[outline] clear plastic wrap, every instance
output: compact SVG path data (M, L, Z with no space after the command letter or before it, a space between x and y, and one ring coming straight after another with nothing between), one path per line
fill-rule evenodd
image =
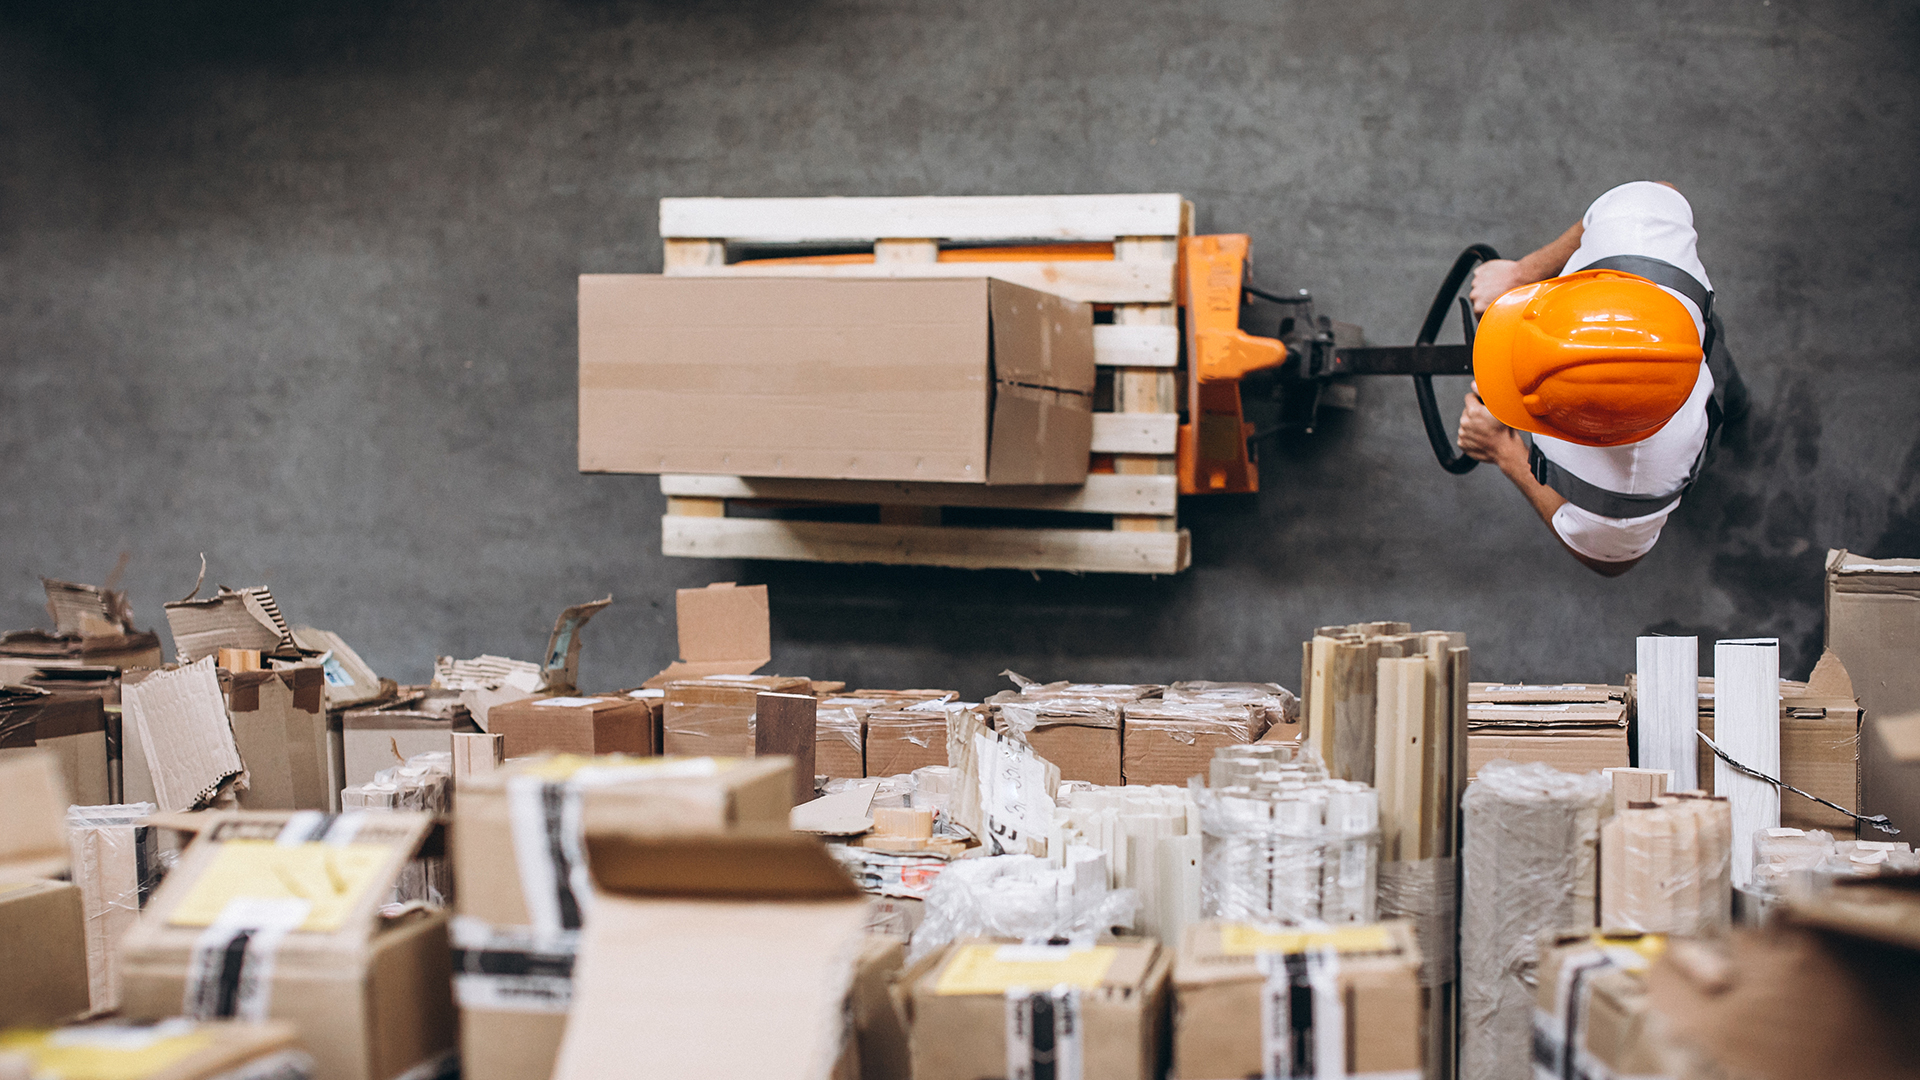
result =
M1004 937L1037 944L1060 939L1084 943L1133 924L1139 900L1131 889L1108 890L1104 855L1086 848L1070 852L1064 867L1055 868L1046 859L1025 855L1006 855L958 861L945 868L927 893L923 922L913 935L909 964L954 940L977 936Z
M451 752L431 752L412 756L406 763L382 770L368 783L346 787L341 792L342 810L413 810L443 815L451 812L452 782ZM441 908L451 904L453 875L447 855L435 856L415 856L401 872L388 902L394 904L420 903Z
M1222 748L1216 755L1209 773L1222 783L1212 788L1192 787L1204 838L1201 889L1202 917L1274 925L1311 925L1373 922L1376 917L1379 829L1377 792L1363 783L1328 779L1316 760L1290 760L1296 751L1284 744Z
M1920 856L1906 842L1845 840L1838 841L1826 831L1773 828L1759 831L1754 837L1752 889L1768 898L1809 897L1837 878L1873 876L1883 873L1920 873Z
M1731 810L1727 800L1706 797L1668 796L1646 803L1632 803L1614 813L1602 826L1600 927L1607 929L1696 936L1724 929L1731 921L1732 901L1730 867L1732 832Z
M1596 914L1597 854L1600 815L1612 798L1610 781L1600 773L1568 774L1542 764L1494 760L1483 766L1463 798L1465 834L1463 846L1460 951L1462 1008L1460 1074L1480 1080L1529 1080L1535 972L1540 947L1560 932L1593 926Z
M68 807L67 818L72 880L80 891L83 910L91 1012L116 1009L120 1002L120 941L169 867L153 833L144 823L155 810L154 803L142 803Z
M815 774L831 778L855 778L864 776L865 724L866 709L844 699L834 699L822 703L816 712Z
M1295 694L1276 683L1245 683L1198 681L1183 681L1167 685L1160 698L1170 704L1178 703L1252 705L1265 712L1268 726L1298 722L1299 703Z

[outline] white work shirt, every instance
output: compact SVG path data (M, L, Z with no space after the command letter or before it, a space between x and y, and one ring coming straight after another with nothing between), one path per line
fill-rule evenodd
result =
M1613 447L1592 447L1536 434L1533 440L1545 456L1567 472L1602 489L1633 495L1656 495L1677 489L1686 479L1708 435L1707 404L1715 384L1704 362L1690 398L1663 428L1639 442ZM1690 203L1676 190L1647 180L1620 185L1597 198L1584 215L1582 242L1560 273L1572 274L1601 259L1623 254L1657 258L1681 268L1711 290L1711 283L1698 257ZM1680 504L1678 499L1653 514L1625 519L1601 516L1568 503L1556 511L1551 524L1573 551L1595 560L1615 562L1637 559L1653 548L1669 515ZM1704 340L1704 316L1690 299L1668 289L1689 310Z

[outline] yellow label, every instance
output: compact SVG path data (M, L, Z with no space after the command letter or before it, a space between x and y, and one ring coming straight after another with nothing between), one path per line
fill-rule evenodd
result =
M306 900L311 906L307 919L295 929L307 932L338 931L367 889L374 885L393 850L386 845L358 843L340 845L312 842L284 846L268 840L233 840L219 844L214 858L170 917L171 925L190 927L211 926L231 899Z
M1292 954L1329 949L1341 954L1378 953L1392 951L1395 947L1392 936L1385 926L1377 925L1354 926L1323 930L1266 930L1243 924L1229 924L1221 928L1221 948L1224 955L1241 956L1268 953Z
M95 1029L72 1029L61 1031L18 1029L0 1033L0 1053L21 1053L32 1059L32 1074L67 1080L141 1080L163 1070L213 1044L213 1035L199 1031L167 1035L148 1029L107 1027Z
M971 944L960 946L947 963L934 989L937 995L998 994L1014 987L1048 989L1065 983L1089 990L1101 986L1118 953L1114 946L1039 946Z

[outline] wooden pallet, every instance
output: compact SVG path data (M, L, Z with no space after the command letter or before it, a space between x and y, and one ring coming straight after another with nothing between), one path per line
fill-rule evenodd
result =
M1113 316L1094 328L1095 364L1110 371L1112 411L1095 412L1091 447L1097 469L1084 487L1047 488L667 475L660 479L669 507L662 524L663 553L671 556L772 559L1155 574L1180 572L1189 565L1189 539L1177 525L1175 460L1180 356L1175 280L1179 240L1190 231L1191 208L1178 194L1120 195L780 199L662 198L659 213L669 276L778 276L848 278L957 276L998 278L1095 304ZM1112 244L1111 260L940 262L942 245L1033 242ZM872 262L727 264L728 245L872 247ZM943 523L942 508L1089 515L1068 527ZM803 509L829 505L879 507L876 522L790 520L742 514L776 506Z

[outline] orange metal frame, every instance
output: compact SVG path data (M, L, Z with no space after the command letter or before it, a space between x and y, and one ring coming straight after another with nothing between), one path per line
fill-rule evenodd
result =
M1245 234L1191 236L1183 240L1179 270L1180 302L1185 309L1185 333L1188 368L1187 421L1178 428L1177 469L1181 494L1249 493L1258 491L1258 469L1247 442L1253 427L1244 420L1239 381L1251 372L1280 365L1287 356L1283 342L1247 334L1238 327L1243 281L1250 242Z

